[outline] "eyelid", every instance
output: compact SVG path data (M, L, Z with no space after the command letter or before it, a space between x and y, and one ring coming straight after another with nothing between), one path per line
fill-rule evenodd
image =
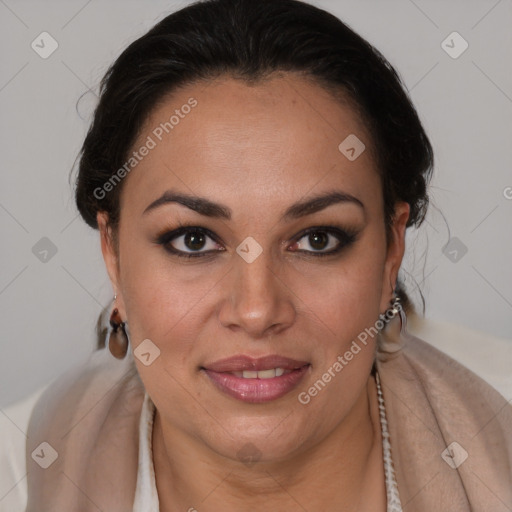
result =
M312 233L326 233L332 236L338 240L338 244L335 248L328 251L297 250L292 252L296 252L307 255L320 256L324 256L335 255L342 251L345 247L350 245L355 242L359 233L359 230L352 228L337 226L331 225L333 226L313 226L306 229L294 237L293 241L294 245L296 243L306 236Z
M315 256L326 256L336 254L355 241L360 231L359 229L346 227L340 225L320 226L312 226L303 230L291 239L291 243L294 244L309 234L317 232L323 232L335 237L339 242L336 248L329 251L323 251L297 250L292 252ZM178 228L166 231L156 237L155 244L163 245L165 250L173 255L184 258L205 257L211 256L214 252L223 252L227 249L218 249L203 251L192 251L188 252L168 247L171 242L189 232L196 232L204 234L220 245L222 244L219 237L207 228L195 225L182 225L181 222Z
M180 224L178 228L163 232L161 235L157 236L155 243L164 246L165 249L172 254L177 256L181 256L186 258L190 257L205 256L213 254L211 250L207 251L192 251L188 252L173 248L168 247L172 241L190 232L194 232L201 233L212 239L216 244L221 244L219 237L208 229L200 226L192 225L184 225ZM222 252L226 249L218 249L213 251L214 252Z

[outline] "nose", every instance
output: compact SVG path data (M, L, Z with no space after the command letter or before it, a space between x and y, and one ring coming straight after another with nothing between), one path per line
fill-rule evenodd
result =
M234 331L245 331L251 338L263 338L272 334L277 334L290 327L295 320L296 312L293 302L293 294L288 286L283 282L284 276L272 263L270 251L264 251L255 260L249 263L237 254L234 255L234 267L227 275L228 282L224 283L225 287L225 296L219 312L219 318L221 325Z

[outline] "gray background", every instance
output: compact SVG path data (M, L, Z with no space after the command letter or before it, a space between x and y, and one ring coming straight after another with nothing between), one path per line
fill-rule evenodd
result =
M1 40L0 97L1 118L0 225L2 240L0 267L0 314L2 329L0 368L0 408L25 396L89 354L94 343L94 328L99 312L111 301L112 291L104 269L97 233L82 223L74 206L69 174L89 124L100 78L122 49L167 14L190 2L158 1L30 1L0 0L0 36ZM310 2L335 13L380 50L400 72L435 148L436 165L431 189L432 207L422 229L408 233L408 255L403 265L406 284L417 300L418 286L426 297L428 317L463 325L512 341L512 239L510 225L512 217L512 77L510 73L512 0L446 1L409 0L371 1L326 0ZM440 45L455 30L470 44L467 50L454 60ZM30 47L44 30L58 42L58 49L45 60ZM40 239L49 238L57 253L42 253L49 243ZM455 52L461 41L447 39Z

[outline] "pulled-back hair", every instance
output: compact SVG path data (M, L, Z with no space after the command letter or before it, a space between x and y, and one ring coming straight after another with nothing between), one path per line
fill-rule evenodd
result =
M108 212L109 225L115 232L119 222L121 183L102 197L93 192L105 184L124 163L145 121L160 100L177 89L202 80L211 80L226 75L254 84L278 72L296 72L314 81L336 96L348 99L360 116L370 135L371 150L383 185L384 211L387 230L393 219L395 201L406 201L410 206L409 226L419 226L425 217L428 204L427 187L433 167L432 147L398 74L381 53L335 16L312 5L296 0L207 0L194 3L166 17L145 34L127 47L108 70L101 82L100 97L93 120L80 152L76 189L76 203L83 220L92 227L97 228L97 211ZM412 305L399 282L397 290L407 310Z

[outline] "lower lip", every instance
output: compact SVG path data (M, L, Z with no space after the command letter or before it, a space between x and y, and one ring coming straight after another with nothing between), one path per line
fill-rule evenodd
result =
M249 379L238 377L229 373L220 373L205 369L203 370L217 387L219 389L228 395L245 402L254 403L261 403L277 399L287 394L297 386L307 372L309 364L302 367L282 376L265 379L250 378Z

